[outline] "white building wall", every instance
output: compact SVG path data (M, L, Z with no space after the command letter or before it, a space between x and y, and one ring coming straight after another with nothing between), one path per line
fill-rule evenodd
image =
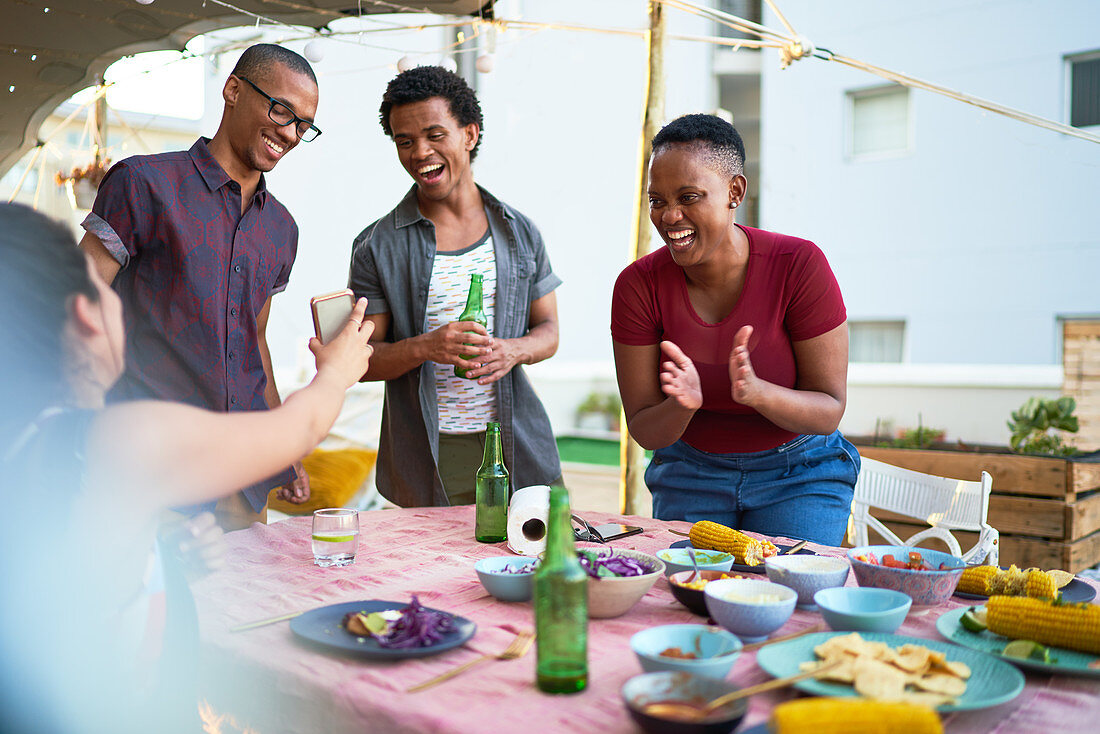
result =
M846 154L847 92L885 83L876 76L810 58L781 71L776 63L763 64L762 95L763 141L758 154L762 163L761 226L813 239L826 252L841 283L851 319L906 319L907 357L911 363L946 363L1042 365L1061 362L1058 316L1099 313L1100 225L1096 204L1100 183L1100 145L1029 126L926 92L911 92L912 149L909 153L873 161L854 161ZM820 47L1059 121L1067 120L1065 55L1100 48L1100 3L1078 0L1049 3L940 0L919 3L854 0L826 3L809 0L784 0L782 10L797 29Z

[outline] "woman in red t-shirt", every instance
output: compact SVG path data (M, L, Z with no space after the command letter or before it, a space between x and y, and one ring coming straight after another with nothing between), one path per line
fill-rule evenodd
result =
M656 451L645 478L653 496L655 518L693 521L707 519L763 533L838 545L842 540L859 465L858 452L836 430L845 408L848 338L845 307L836 280L822 252L809 241L738 225L734 215L747 193L744 146L734 126L712 115L688 115L671 122L654 137L649 189L651 220L667 246L629 265L616 281L612 309L612 333L619 386L630 432L642 446Z

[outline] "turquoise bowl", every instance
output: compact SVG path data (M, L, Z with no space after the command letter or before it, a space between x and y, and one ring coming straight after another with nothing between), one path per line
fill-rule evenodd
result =
M870 587L836 587L820 590L814 596L814 601L827 624L835 631L848 631L893 633L904 621L913 601L907 594L895 590Z
M763 641L772 632L783 626L793 613L797 600L797 593L789 587L762 580L729 579L709 582L703 590L709 614L719 625L733 633L746 643ZM754 601L750 599L761 595L774 596L776 601Z
M741 651L742 643L736 636L726 630L707 625L691 624L676 624L653 627L639 632L631 637L630 644L644 672L680 671L711 678L725 679ZM660 653L675 647L682 652L696 654L696 658L671 657Z
M694 570L687 548L668 548L658 551L655 555L665 563L665 570L666 576L685 570ZM694 550L699 570L710 570L727 572L731 569L734 559L731 554L719 551L703 550Z
M484 588L494 597L503 601L527 601L532 598L534 571L538 558L523 556L499 556L482 559L476 562L475 571ZM505 568L518 569L528 567L529 571L521 573L505 572Z
M877 546L863 546L850 549L847 554L859 586L891 589L907 594L915 606L934 606L943 604L951 597L965 568L965 563L960 557L934 550L914 547L881 545ZM858 557L871 553L881 562L883 555L893 555L895 559L906 561L912 551L919 552L926 563L935 570L923 571L894 568L861 561ZM945 569L938 569L941 564L945 565Z

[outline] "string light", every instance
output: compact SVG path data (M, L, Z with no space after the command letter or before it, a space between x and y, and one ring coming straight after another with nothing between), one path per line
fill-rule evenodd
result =
M397 67L399 72L404 72L416 67L418 62L411 56L407 55L398 60Z
M311 63L317 63L323 60L325 51L323 42L319 39L315 39L306 44L304 48L304 55Z
M442 56L438 65L448 71L453 73L457 71L457 64L454 58L450 56Z
M152 4L155 0L136 0L139 4L144 5L148 5Z
M477 58L475 64L477 71L484 74L488 74L493 70L495 63L495 56L492 54L485 54Z

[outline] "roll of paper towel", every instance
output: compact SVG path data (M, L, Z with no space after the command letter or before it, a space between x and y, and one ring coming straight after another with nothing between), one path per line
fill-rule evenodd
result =
M534 485L517 490L511 498L508 511L507 532L508 547L517 554L534 556L544 551L546 544L546 526L549 509L549 499L550 487L543 485Z

